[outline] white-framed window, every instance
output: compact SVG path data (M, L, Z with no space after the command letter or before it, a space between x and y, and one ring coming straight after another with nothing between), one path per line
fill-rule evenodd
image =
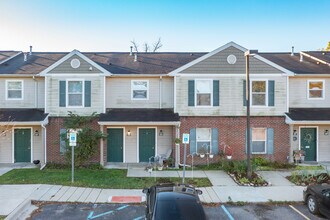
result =
M209 128L196 128L196 152L199 153L210 153L211 151L211 130L213 129Z
M204 80L195 80L195 86L196 102L196 106L212 106L212 97L213 85L213 81L211 80L206 80L202 79Z
M67 83L67 106L72 107L83 107L84 105L84 97L83 93L84 89L84 81L82 80L68 80Z
M268 98L267 89L267 81L263 80L252 80L251 83L251 106L267 106L267 96Z
M6 99L11 100L22 100L23 98L23 81L21 80L6 80Z
M265 128L252 128L252 143L251 150L252 154L264 154L266 153L267 145L266 147L267 139L267 129Z
M324 84L325 86L325 81L323 80L308 80L307 85L307 89L308 99L324 99L325 89Z
M149 98L149 80L132 80L131 83L131 99L134 100L148 100Z

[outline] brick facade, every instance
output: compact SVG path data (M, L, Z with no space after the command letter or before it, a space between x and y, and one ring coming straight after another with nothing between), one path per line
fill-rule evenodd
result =
M233 155L232 160L241 160L246 159L246 117L190 117L181 116L180 136L181 138L183 133L189 133L191 128L218 128L219 133L219 137L218 141L219 145L219 152L224 150L220 143L224 143L230 146L233 150ZM289 132L289 127L285 122L285 117L274 117L267 116L263 117L251 117L251 128L274 128L274 153L270 155L268 154L254 154L251 156L262 156L274 161L286 162L289 154L290 147ZM195 156L194 159L194 164L206 164L206 157L202 159L202 158ZM180 156L180 161L183 162L183 148L181 145ZM217 156L212 159L209 159L210 164L216 161L221 157ZM191 157L187 157L187 163L191 164ZM187 155L189 152L189 145L187 145Z
M60 129L65 127L64 126L64 118L66 117L49 117L49 123L46 128L47 128L47 162L50 163L60 163L62 164L66 162L64 156L60 154ZM98 145L97 151L90 161L92 163L100 163L100 148ZM99 124L98 126L97 120L96 120L92 122L90 126L94 129L99 131L100 129Z

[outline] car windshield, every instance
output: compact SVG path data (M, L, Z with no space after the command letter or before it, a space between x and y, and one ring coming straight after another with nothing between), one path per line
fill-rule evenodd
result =
M158 200L157 203L155 213L155 219L160 219L165 220L167 219L172 220L176 219L177 220L200 220L205 218L202 208L201 204L200 204L193 200Z

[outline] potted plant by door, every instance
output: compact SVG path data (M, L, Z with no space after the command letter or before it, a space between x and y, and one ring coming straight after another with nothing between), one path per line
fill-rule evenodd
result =
M232 149L230 146L227 146L225 150L225 152L226 158L230 160L231 159L232 159L233 150Z
M180 138L176 138L174 141L174 143L178 145L179 144L181 143L181 139Z

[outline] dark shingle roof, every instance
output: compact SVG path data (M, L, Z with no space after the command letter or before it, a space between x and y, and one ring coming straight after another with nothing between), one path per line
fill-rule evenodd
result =
M328 63L330 63L330 51L304 51L304 53L306 53L314 57L324 61Z
M5 60L21 52L17 51L0 51L0 63Z
M83 54L113 74L166 74L179 67L196 59L205 54L206 53L138 53L137 62L134 62L134 56L129 56L129 52L100 52L96 53L92 52L87 52ZM33 54L28 56L27 61L24 61L24 55L23 53L5 63L0 65L0 74L37 74L53 64L69 53L33 52Z
M46 118L48 114L44 113L44 111L40 109L0 109L0 122L31 122L42 121Z
M176 113L174 113L172 109L148 109L144 108L142 109L110 109L104 114L100 114L100 118L99 121L102 122L136 122L167 122L180 121L179 115Z
M302 62L300 62L300 54L295 52L294 56L291 56L291 53L257 53L261 56L280 66L293 72L299 74L330 74L330 68L328 65L322 64L317 64L317 62L316 61L306 57L304 57Z
M330 121L330 108L290 108L289 111L290 112L285 114L294 121Z

